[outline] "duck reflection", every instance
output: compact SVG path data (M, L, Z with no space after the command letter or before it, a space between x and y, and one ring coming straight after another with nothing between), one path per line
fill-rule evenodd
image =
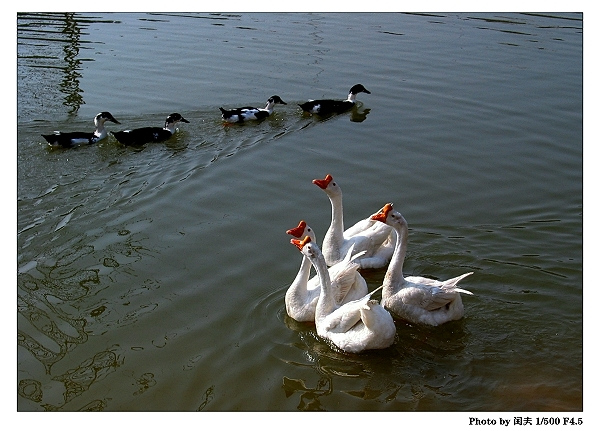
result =
M366 118L370 111L369 107L365 109L357 108L351 112L350 119L351 122L362 122L366 120Z
M344 114L328 113L330 114L316 114L311 117L317 122L324 122L339 116L342 115L349 115L349 120L352 122L361 122L365 121L367 117L371 110L370 108L364 108L364 106L361 102L357 102L357 106L353 107L350 111ZM308 115L304 114L302 116L303 118Z

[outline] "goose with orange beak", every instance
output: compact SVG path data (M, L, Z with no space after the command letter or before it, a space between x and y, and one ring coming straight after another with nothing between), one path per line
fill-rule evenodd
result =
M396 240L396 236L392 228L384 224L377 223L369 217L359 221L344 231L342 189L329 173L324 179L314 179L312 182L325 192L331 202L331 222L322 242L322 251L328 266L334 265L344 257L350 247L354 246L354 252L366 252L357 262L361 265L361 269L370 268L383 268L388 264L393 253Z
M314 322L316 306L321 288L320 280L317 274L309 279L312 264L307 257L303 256L300 268L294 280L286 292L285 301L287 314L295 320ZM361 298L368 293L368 287L366 281L358 271L360 266L354 261L363 254L352 255L354 249L350 248L342 261L328 269L330 278L336 287L335 297L336 303L341 304ZM296 238L308 237L316 244L316 236L312 228L303 220L294 228L285 231Z
M317 334L345 352L354 353L359 353L365 350L378 349L385 349L394 343L396 328L392 316L375 300L371 299L372 294L379 290L379 288L359 299L340 305L335 300L336 287L332 282L322 253L318 246L307 236L301 240L297 239L291 239L291 243L295 245L310 261L315 268L320 280L321 288L315 311L315 323Z
M464 316L464 307L460 293L472 295L472 292L457 287L457 283L474 272L469 272L448 280L442 281L416 276L403 277L403 265L407 249L408 225L403 216L393 208L393 204L388 203L377 213L371 217L371 219L391 226L397 233L398 239L382 285L382 305L394 315L413 323L436 326L454 320L458 320Z

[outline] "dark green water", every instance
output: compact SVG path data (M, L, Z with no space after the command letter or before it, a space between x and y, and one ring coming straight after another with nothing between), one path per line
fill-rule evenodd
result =
M17 154L17 407L19 411L253 411L568 412L575 416L583 410L583 19L581 14L454 13L442 14L23 14L17 16L18 131ZM285 314L284 295L302 260L284 232L304 218L322 239L330 220L329 200L310 180L332 174L344 191L344 217L348 226L392 201L407 219L410 231L405 273L443 279L474 271L461 285L476 295L464 298L465 318L434 329L397 322L397 339L390 349L357 355L336 352L316 336L314 326L295 322ZM190 121L167 143L127 149L110 137L95 146L50 151L39 135L56 130L91 130L94 114L109 110L123 125L108 124L110 130L162 124L169 113L179 112ZM359 95L359 111L319 121L301 114L297 104L314 97L344 98L355 83L363 83L372 93ZM263 104L275 93L288 102L263 123L224 127L218 108ZM364 272L371 289L380 285L386 270Z

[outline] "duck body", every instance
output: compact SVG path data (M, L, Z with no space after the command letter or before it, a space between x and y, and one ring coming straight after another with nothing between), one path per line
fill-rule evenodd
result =
M366 252L357 261L362 269L371 268L383 268L388 264L393 254L396 241L396 236L393 229L385 224L379 223L368 217L359 221L344 231L342 195L341 187L334 181L332 176L328 174L324 179L316 179L312 182L323 190L329 198L332 209L332 216L330 225L323 240L322 249L327 265L332 266L341 260L349 248L353 246L354 252Z
M356 105L356 95L361 92L369 94L371 93L361 84L355 84L350 90L346 100L324 99L310 100L299 105L303 111L312 114L326 115L329 114L337 114L346 112Z
M263 120L272 114L275 104L280 104L287 105L279 96L275 95L268 99L265 108L245 107L228 110L221 107L219 108L222 114L222 119L228 123L241 123L254 120L255 121Z
M300 268L294 280L286 292L285 301L287 314L297 321L314 322L316 306L321 290L321 284L318 274L309 279L312 265L307 257L303 256ZM362 298L368 293L368 287L366 281L358 271L359 267L355 260L360 254L352 255L354 250L350 249L342 261L328 269L330 279L336 287L335 300L337 304L341 304ZM316 243L316 237L313 230L302 220L297 227L287 231L287 233L297 238L308 236Z
M190 123L184 117L177 113L173 113L168 116L165 122L165 126L163 128L157 127L146 127L129 130L120 131L111 133L119 142L125 145L142 145L146 143L156 143L168 140L176 131L176 127L179 122Z
M460 293L472 295L470 291L456 287L460 281L473 273L469 272L448 280L443 281L417 276L404 277L402 272L407 246L408 227L405 219L398 211L394 210L392 204L386 204L378 213L372 216L374 220L391 225L397 233L398 240L382 285L382 303L386 309L396 316L412 323L436 326L454 320L458 320L464 316L464 307Z
M109 121L120 124L109 112L105 111L97 114L94 118L94 122L96 129L92 132L61 132L57 131L52 134L42 135L42 136L50 146L55 147L71 148L79 145L94 144L103 139L108 135L107 131L104 126L105 121Z
M310 261L315 268L320 279L321 289L315 312L315 324L318 335L332 343L343 351L351 353L359 353L365 350L378 349L383 349L393 345L396 329L392 316L377 301L370 298L379 288L359 299L340 304L335 301L335 284L332 284L323 255L317 245L307 236L302 240L292 239L292 241Z

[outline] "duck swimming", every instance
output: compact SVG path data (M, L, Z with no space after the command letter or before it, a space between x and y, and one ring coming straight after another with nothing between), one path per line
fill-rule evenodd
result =
M94 123L96 127L95 132L67 132L65 133L56 131L52 134L46 135L42 135L51 147L61 147L68 148L83 144L93 144L103 139L107 136L107 131L104 126L105 121L110 121L117 124L121 124L108 112L104 111L97 114L94 118Z
M396 236L392 227L377 222L368 217L359 221L344 231L342 189L329 173L324 179L316 179L311 181L326 193L331 203L331 222L322 243L322 249L327 265L331 266L340 261L347 252L348 248L352 246L355 252L366 251L364 255L357 260L362 269L371 268L383 268L388 264L392 256L396 242Z
M245 107L228 110L221 107L219 108L222 114L223 120L229 123L242 123L251 120L261 120L271 115L275 104L280 104L287 105L279 96L275 95L268 99L265 108Z
M448 280L441 281L415 276L403 277L403 265L407 248L408 225L405 219L398 211L394 210L392 204L388 202L377 214L373 215L372 219L386 224L394 228L399 237L382 285L382 303L384 307L395 315L412 323L436 326L452 320L457 320L463 317L464 309L460 293L472 295L472 292L457 287L457 283L474 272L469 272Z
M315 323L317 334L321 337L328 340L336 346L346 352L357 353L371 349L383 349L392 345L395 338L396 328L392 316L375 300L371 300L371 295L381 288L376 289L359 299L341 305L336 302L335 297L336 287L332 284L323 255L317 245L307 236L302 240L294 239L290 240L310 261L315 268L320 280L321 288L315 311Z
M314 322L316 307L321 288L320 279L317 275L309 279L312 264L307 257L303 256L300 268L294 280L287 290L285 297L286 313L296 321ZM336 304L341 304L362 298L368 293L368 287L366 281L358 271L359 265L353 261L363 253L353 255L352 247L348 252L344 260L328 269L330 279L336 290L335 295ZM285 232L297 238L306 236L310 237L312 242L316 243L316 237L311 227L307 225L305 221L300 221L297 227L288 230Z
M170 138L176 132L176 125L180 122L188 123L190 122L178 113L171 113L166 119L164 128L156 127L146 127L130 130L119 131L110 133L120 142L125 145L140 145L151 142L162 142Z
M346 100L338 100L328 99L310 100L299 105L304 112L323 115L332 114L337 114L342 113L352 108L356 103L356 94L363 92L368 94L372 94L361 84L355 84L350 90Z

